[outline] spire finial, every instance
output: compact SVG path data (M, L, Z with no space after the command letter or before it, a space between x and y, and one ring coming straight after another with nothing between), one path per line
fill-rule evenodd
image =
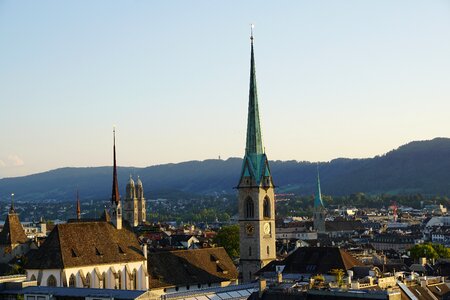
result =
M113 125L113 144L115 148L115 137L116 127L117 126Z
M14 203L14 193L11 193L11 204L10 213L14 213L15 212Z
M253 34L254 24L252 24L254 23L250 24L251 30L251 34L250 38L252 43L253 43L253 38L254 40Z

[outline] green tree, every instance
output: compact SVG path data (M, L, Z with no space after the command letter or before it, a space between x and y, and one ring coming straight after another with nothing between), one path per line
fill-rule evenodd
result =
M430 243L426 243L424 244L420 244L413 246L410 250L410 254L412 258L417 259L422 257L426 257L428 259L435 259L439 258L439 255Z
M229 256L234 259L239 257L239 225L231 225L229 226L225 226L220 229L215 237L214 236L213 242L219 246L224 247Z
M450 249L440 244L432 244L433 249L435 250L439 257L440 258L450 258Z
M339 286L341 286L343 285L344 271L345 270L339 269L333 269L329 272L333 275L334 275Z

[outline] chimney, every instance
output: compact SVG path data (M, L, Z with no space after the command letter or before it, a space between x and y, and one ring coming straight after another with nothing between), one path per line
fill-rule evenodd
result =
M266 288L266 280L264 278L260 277L259 282L259 299L261 299L263 295L264 291Z
M143 253L145 258L147 259L148 254L147 247L147 243L143 243L142 248Z
M347 271L348 275L348 283L351 284L352 282L353 274L354 274L353 270L349 270Z
M421 257L419 258L419 262L422 266L426 265L427 261L426 257Z
M278 272L277 275L277 283L280 284L283 282L283 277L282 272Z

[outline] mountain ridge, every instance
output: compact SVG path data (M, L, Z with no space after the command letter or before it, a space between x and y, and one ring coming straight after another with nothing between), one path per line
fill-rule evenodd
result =
M332 195L344 195L359 192L374 194L391 193L418 193L434 195L450 195L450 138L435 138L431 140L410 142L386 153L372 158L360 158L356 159L338 158L320 164L322 193ZM169 196L175 192L181 195L235 193L233 189L237 184L242 162L242 158L228 158L227 160L213 159L163 164L145 167L118 167L118 172L121 195L124 196L128 174L139 175L143 182L146 197L151 199ZM14 191L16 200L35 201L54 199L63 201L74 199L78 188L83 199L108 199L111 187L112 166L101 167L65 167L25 176L0 179L0 191ZM316 163L292 160L284 161L276 160L270 162L272 174L279 193L288 192L305 195L314 193L316 181Z

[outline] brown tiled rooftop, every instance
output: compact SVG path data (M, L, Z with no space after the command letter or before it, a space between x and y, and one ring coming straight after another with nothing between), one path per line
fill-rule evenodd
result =
M125 228L118 230L110 223L101 221L94 221L92 222L75 222L56 225L48 237L40 248L29 256L29 260L26 266L27 269L57 269L82 266L91 265L137 261L144 261L145 259L137 238L129 229Z
M224 281L234 280L238 278L238 273L236 268L231 259L223 248L209 248L193 250L164 251L160 252L149 253L148 259L149 279L149 287L153 288L199 284L216 283Z
M8 245L10 246L15 244L19 244L26 243L28 239L20 222L18 214L13 212L11 212L7 215L4 226L0 234L0 245Z

